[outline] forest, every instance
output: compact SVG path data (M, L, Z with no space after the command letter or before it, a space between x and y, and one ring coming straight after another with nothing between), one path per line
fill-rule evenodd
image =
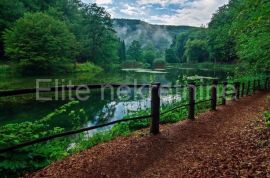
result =
M107 9L94 3L90 4L77 0L0 0L0 91L18 89L35 88L37 78L47 78L56 79L58 86L66 84L69 80L78 85L82 84L111 83L132 83L135 79L137 83L159 83L167 85L179 83L187 85L190 81L199 83L217 80L233 82L237 81L246 82L256 79L262 79L269 74L270 60L270 1L264 0L230 0L228 4L221 7L213 14L209 23L199 27L168 25L157 25L134 19L114 19ZM132 99L124 101L120 99L112 100L109 92L105 94L105 99L101 100L99 91L93 90L88 101L66 100L36 102L34 95L10 96L5 98L0 95L0 148L18 144L35 139L81 128L87 126L94 126L118 119L150 114L150 108L149 98L141 98L134 93ZM44 168L52 163L91 147L114 139L119 136L129 136L132 132L150 126L149 120L142 120L116 124L109 128L71 137L60 138L7 153L0 154L0 173L6 177L15 177ZM173 123L184 120L189 112L186 108L179 112L168 112L160 118L160 124ZM172 92L161 102L161 110L171 109L175 106L187 102L186 98L182 98ZM196 107L196 114L207 110L209 102L201 107ZM208 96L207 91L201 88L204 99ZM220 85L216 94L222 94ZM188 91L182 90L183 95L188 96ZM269 125L269 112L267 112L267 124ZM53 86L53 81L47 85Z
M167 42L162 47L162 40L154 41L153 39L145 40L144 36L138 35L137 39L129 41L124 37L120 38L117 34L117 29L113 28L115 20L120 28L124 24L128 25L132 28L136 28L139 23L135 21L130 21L123 19L113 20L110 15L105 9L94 4L87 4L83 3L78 0L39 1L19 0L3 0L0 5L1 9L1 22L0 29L1 33L0 44L0 57L2 63L14 63L22 73L51 73L72 70L79 63L89 62L106 70L109 70L122 64L128 67L130 65L137 65L151 67L154 61L158 62L179 63L197 63L206 62L227 63L231 64L239 62L247 63L251 66L265 71L269 66L268 55L269 40L265 39L269 32L269 22L267 15L269 12L269 2L264 1L238 0L231 0L230 3L222 7L214 14L208 27L193 28L191 27L169 27L165 30L170 33L171 43Z

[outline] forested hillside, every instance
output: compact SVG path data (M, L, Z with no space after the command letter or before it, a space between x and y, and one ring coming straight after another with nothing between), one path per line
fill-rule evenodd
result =
M170 46L172 42L176 35L183 32L187 32L193 29L195 29L195 27L185 26L173 26L157 25L153 25L140 20L122 19L113 19L113 24L118 36L121 40L124 40L127 46L131 45L132 41L136 40L140 42L142 45L144 47L148 45L152 45L153 44L156 48L160 50L164 50Z
M42 1L36 0L2 0L0 3L1 10L0 15L1 19L0 24L0 33L2 34L0 40L1 61L5 62L12 61L19 67L18 70L24 73L50 73L54 73L63 68L68 68L69 65L78 62L90 62L107 69L114 64L118 62L118 49L119 45L117 37L113 29L110 15L105 9L94 4L87 4L83 3L79 0L46 0Z
M55 1L49 0L44 1L30 0L1 0L0 5L1 10L0 33L0 55L1 63L11 62L18 67L18 72L29 74L36 73L54 73L60 70L67 72L75 68L77 63L83 63L87 62L91 69L98 66L106 70L118 69L122 63L124 67L142 67L147 68L152 67L156 64L172 63L197 63L204 62L227 63L235 63L240 62L249 64L253 67L267 70L270 64L269 59L270 40L266 37L270 34L269 23L270 1L232 0L217 11L213 16L208 26L198 28L186 26L172 26L152 25L139 20L116 19L112 20L106 9L95 4L87 4L77 0L59 0Z
M269 18L270 10L270 1L260 0L231 0L229 4L222 7L214 15L209 25L209 41L210 53L213 59L224 62L230 62L240 60L240 61L249 63L250 65L263 70L269 70L270 62L270 55L269 51L270 47L270 39L268 38L270 34L270 22Z
M197 62L209 61L221 63L233 63L240 62L249 64L252 67L263 70L269 70L270 62L270 55L269 51L270 47L270 41L268 37L270 34L270 22L269 18L270 10L270 1L238 0L230 0L229 4L222 6L213 16L207 28L203 28L179 34L171 46L166 52L166 61L177 62L175 61L192 63Z

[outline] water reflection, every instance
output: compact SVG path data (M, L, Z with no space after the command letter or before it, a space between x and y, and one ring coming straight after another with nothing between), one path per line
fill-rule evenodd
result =
M224 79L231 74L225 71L212 71L208 69L190 69L168 68L165 73L154 73L127 71L118 71L115 73L107 73L105 72L93 78L86 74L80 75L64 76L65 81L72 80L72 84L83 83L124 83L133 84L134 80L139 84L149 84L155 82L160 82L165 85L175 84L178 82L186 82L186 76L192 76L196 75L210 77L216 77L220 79ZM110 91L106 93L103 101L101 97L100 91L92 91L89 100L80 102L79 108L84 109L89 117L89 120L86 126L91 126L121 119L126 115L138 110L145 109L150 107L150 103L149 90L144 90L145 97L138 96L136 92L132 91L127 100L120 100L127 97L111 99ZM25 103L17 102L10 104L4 104L0 109L1 114L0 118L0 122L3 125L9 123L18 123L26 121L31 121L38 120L50 113L69 101L56 101L40 102L32 100ZM161 96L161 103L163 107L167 104L172 104L183 99L181 93L172 93ZM23 80L13 79L10 79L11 83L13 80L20 81L27 85L20 88L26 88L35 83L32 78L24 78ZM58 122L64 122L63 120Z

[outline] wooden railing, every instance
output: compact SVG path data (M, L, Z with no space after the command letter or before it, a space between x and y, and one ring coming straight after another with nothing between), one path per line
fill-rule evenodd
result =
M151 134L155 135L160 132L159 128L160 122L160 116L169 112L172 112L179 109L179 108L188 107L188 119L193 120L195 119L195 105L197 104L211 101L211 109L216 110L218 98L222 98L222 105L226 105L226 98L229 96L226 92L228 82L222 82L218 83L218 81L214 80L211 86L211 99L196 102L195 98L196 94L196 87L199 87L195 83L191 83L185 86L161 86L160 83L151 84L143 85L124 85L129 87L146 87L151 88L151 115L148 115L125 119L118 120L108 123L104 124L80 129L61 133L46 137L41 138L16 145L8 146L4 149L0 149L0 153L8 152L28 146L39 143L45 142L56 138L68 136L99 128L123 122L130 122L128 121L147 119L151 118L150 131ZM171 109L165 111L161 113L160 110L160 87L167 88L188 88L188 93L189 99L188 104L184 104ZM270 82L269 77L264 79L264 87L262 87L262 80L253 80L253 89L251 92L251 81L247 81L247 88L246 86L246 82L240 83L241 82L236 82L232 84L234 87L234 91L231 95L235 101L241 97L248 96L255 93L257 89L258 90L270 90ZM42 92L52 92L60 90L75 90L79 88L87 87L90 89L100 89L106 85L96 84L98 85L88 85L68 86L54 87ZM32 89L25 89L4 91L0 91L0 97L14 96L18 95L34 93L40 90L32 87ZM222 96L218 97L217 95L217 84L222 84L223 89ZM124 86L120 84L108 84L114 88Z

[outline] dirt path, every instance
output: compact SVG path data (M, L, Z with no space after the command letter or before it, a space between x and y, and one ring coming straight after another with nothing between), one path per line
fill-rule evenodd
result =
M90 177L94 178L105 177L123 177L125 178L134 177L238 177L243 176L270 177L270 131L264 128L261 120L262 116L262 112L268 105L266 99L267 93L261 92L251 97L247 97L236 102L231 102L226 106L220 106L216 112L209 112L199 115L195 121L186 121L171 125L162 126L160 135L156 136L142 135L149 130L142 131L127 138L119 138L108 143L101 144L92 148L53 164L39 172L35 173L34 177Z

